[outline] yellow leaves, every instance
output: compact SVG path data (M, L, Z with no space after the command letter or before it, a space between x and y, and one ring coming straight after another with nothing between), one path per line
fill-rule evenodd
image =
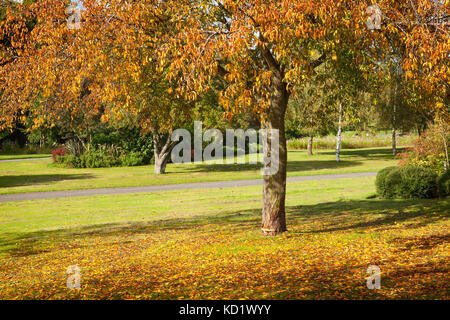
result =
M408 80L413 78L414 76L415 75L411 72L413 71L407 70L405 73L406 79Z
M337 61L337 56L335 51L333 49L332 54L332 59L333 61Z
M31 243L21 239L15 252L22 254L0 259L0 298L69 299L253 299L312 299L413 298L446 298L448 294L445 284L449 254L444 240L448 237L448 224L442 211L430 222L422 216L413 215L417 210L414 205L397 204L381 214L366 202L364 211L356 204L343 210L337 207L309 206L305 212L291 212L292 234L275 238L262 238L254 228L253 218L245 221L245 215L238 221L218 224L204 217L201 223L188 223L182 219L170 228L163 220L156 223L144 223L103 233L103 229L81 234L75 238L59 233L47 239L35 237ZM382 273L382 290L375 292L366 289L367 266L377 264ZM66 288L66 268L76 263L81 269L81 290L71 291ZM398 210L413 217L405 220L398 216ZM429 216L434 209L424 207ZM387 218L394 222L380 225Z
M102 113L101 120L103 123L107 123L109 121L110 117L109 113L104 113L103 115Z
M332 51L331 60L337 61L336 48L344 43L351 44L367 40L367 29L362 30L360 25L366 17L359 17L364 10L356 1L268 1L252 0L244 7L242 1L226 0L226 7L232 17L230 30L216 21L217 17L213 2L200 1L197 10L193 10L190 2L175 5L171 2L162 2L155 6L147 2L131 1L125 9L119 2L114 1L106 7L93 5L96 0L86 0L94 14L86 15L82 32L71 33L66 31L64 6L61 1L51 0L49 10L36 9L37 19L42 22L33 32L32 43L47 44L39 49L29 46L24 52L29 54L26 64L30 75L21 74L29 90L37 89L33 76L43 80L38 86L45 98L57 93L71 91L70 95L60 94L57 98L70 105L79 93L81 80L70 81L68 76L80 73L93 77L104 86L112 83L131 93L133 97L145 91L144 86L169 79L180 95L192 100L205 91L212 76L216 76L219 63L228 73L226 80L235 86L225 93L232 100L249 103L243 87L248 84L248 89L256 96L262 93L263 99L269 96L261 89L271 83L264 74L265 62L255 51L258 47L269 50L284 69L286 82L303 81L308 71L307 61L313 60L319 54L315 50L299 49L299 43L305 43L307 48L319 48L325 52ZM417 87L426 87L429 92L439 92L447 81L449 72L446 68L450 41L445 33L439 32L432 36L424 27L413 28L402 35L395 25L388 24L387 31L399 39L399 46L406 48L407 60L404 64L407 80L413 80ZM17 35L10 41L19 48L23 42L24 19L19 19L7 32ZM134 102L111 90L98 91L101 101L110 102L116 99L129 106ZM401 2L391 1L385 5L394 14L403 9ZM382 50L388 48L388 43L374 34L373 36ZM427 13L429 1L424 1L420 9ZM105 24L98 20L106 15L112 18ZM152 75L142 82L144 71ZM18 86L18 82L11 81L12 87ZM257 39L261 31L263 39ZM168 95L173 93L169 88Z

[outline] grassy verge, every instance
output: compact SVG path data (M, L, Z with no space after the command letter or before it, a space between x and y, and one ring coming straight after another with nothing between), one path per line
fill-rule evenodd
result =
M51 160L7 163L0 163L0 194L81 189L155 185L218 181L253 179L258 179L262 177L260 173L260 165L252 165L248 164L234 165L186 164L179 165L169 164L166 175L154 175L152 166L88 169L76 169L58 168L51 164ZM309 157L302 151L290 151L288 158L288 176L294 176L343 173L378 171L383 168L398 163L394 159L389 148L371 148L373 149L346 150L342 151L342 160L339 164L335 160L334 151L320 151Z
M326 299L433 298L448 299L449 222L450 200L411 201L366 199L374 190L374 177L289 183L286 208L290 232L277 238L262 238L259 232L261 187L160 192L144 194L105 196L0 203L0 298L17 299L27 298L50 299L113 299L118 298L143 299ZM366 288L366 270L369 265L378 265L382 271L381 290L372 291ZM66 286L66 269L77 264L81 270L81 290L68 290Z

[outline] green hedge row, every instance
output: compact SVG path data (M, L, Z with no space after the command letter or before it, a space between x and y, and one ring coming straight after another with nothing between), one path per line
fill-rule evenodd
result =
M378 196L389 199L397 198L408 199L426 199L435 198L439 196L444 197L449 195L450 187L450 175L449 171L438 177L436 173L430 169L418 167L388 167L379 172L376 179L376 187Z
M117 157L109 154L97 151L89 151L77 157L71 154L66 154L62 156L57 156L56 162L64 165L68 167L77 168L99 168L106 167L129 166L135 166L144 165L144 156L137 152L131 152L127 154L123 154Z

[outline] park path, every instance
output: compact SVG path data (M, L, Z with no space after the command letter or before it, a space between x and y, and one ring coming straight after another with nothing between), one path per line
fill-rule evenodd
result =
M57 191L44 192L22 193L0 195L0 202L20 201L27 200L48 199L72 197L87 196L101 195L138 193L164 191L175 190L199 189L222 188L227 188L262 185L263 179L254 179L252 180L220 181L214 182L193 183L183 184L161 185L150 186L130 187L107 188L75 190ZM352 178L369 177L376 176L377 172L365 172L363 173L355 173L305 176L289 177L287 178L287 182L319 180L328 180L333 179Z
M30 158L14 159L6 159L0 160L0 163L5 162L14 162L27 161L42 160L51 159L51 157L43 157L39 158Z

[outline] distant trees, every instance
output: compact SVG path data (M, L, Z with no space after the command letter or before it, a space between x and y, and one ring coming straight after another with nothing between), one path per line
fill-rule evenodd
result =
M5 85L2 97L5 107L11 110L4 115L17 118L17 110L21 110L29 117L34 118L34 127L62 125L74 127L73 132L92 127L92 122L88 119L100 119L104 122L110 122L128 118L139 125L144 132L152 132L154 141L155 173L164 173L171 149L176 144L170 139L172 127L181 125L191 116L188 111L192 104L173 90L171 84L165 77L164 70L159 70L154 43L167 35L174 26L168 14L166 5L162 2L153 8L149 2L131 2L129 8L120 1L84 1L84 11L82 11L81 29L68 28L68 13L65 1L43 0L38 5L22 6L23 12L28 12L39 22L26 41L26 49L20 59L6 69L4 80ZM7 124L5 116L3 124ZM83 121L75 121L81 117Z
M336 104L332 96L332 89L327 84L323 72L301 86L296 87L293 91L289 104L289 108L287 114L287 118L298 126L301 131L301 133L308 136L307 152L308 156L313 154L313 140L316 135L320 136L325 135L334 130L334 126L336 115Z

